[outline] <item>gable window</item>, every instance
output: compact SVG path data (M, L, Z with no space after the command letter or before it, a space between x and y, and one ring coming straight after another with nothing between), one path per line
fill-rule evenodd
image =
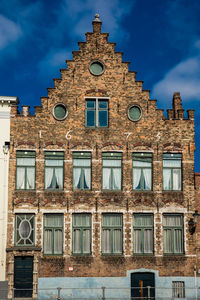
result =
M45 189L63 189L63 176L64 156L64 152L55 152L51 151L53 152L45 152Z
M58 254L62 254L63 250L63 215L61 214L45 214L44 217L44 243L43 241L44 249L44 254L49 254L49 255L53 254L57 255Z
M163 154L163 189L166 190L181 190L182 186L182 182L181 176L182 178L182 172L181 163L182 155L180 154L170 153L167 153Z
M16 156L16 189L28 190L36 188L35 187L35 152L33 151L17 151Z
M85 214L79 213L81 214L73 214L73 254L90 254L91 252L91 215L89 214Z
M103 190L121 190L121 176L122 168L121 170L122 158L122 153L108 152L106 152L102 154L102 167L103 165L102 172L102 186Z
M34 218L35 218L34 214L16 214L15 219L15 245L18 246L33 246L34 244Z
M133 249L134 253L139 254L149 254L153 253L153 215L151 214L134 214L133 217Z
M122 215L120 214L103 214L102 217L102 253L105 254L118 254L122 253L122 229L123 231L122 222Z
M181 299L185 298L185 285L184 281L172 281L172 295L173 299L176 298L181 298Z
M184 249L184 245L183 234L184 234L183 229L183 215L181 214L164 214L163 217L163 241L164 253L167 254L178 254L183 253Z
M152 190L152 154L150 153L133 153L133 157L132 155L133 161L133 190Z
M89 152L77 152L73 153L73 189L83 190L87 190L91 189L91 153Z
M106 99L97 98L94 98L90 99L86 99L86 126L89 127L108 127L108 100Z

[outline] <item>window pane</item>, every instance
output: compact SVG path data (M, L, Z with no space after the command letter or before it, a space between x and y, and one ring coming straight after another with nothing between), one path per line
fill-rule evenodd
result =
M35 187L35 168L27 168L27 177L26 188L29 189L34 189Z
M114 215L103 215L103 226L122 226L122 217L119 213L119 215L112 214Z
M168 229L164 229L164 253L171 253L173 252L172 243L172 232L169 228L169 231Z
M105 229L103 230L102 243L102 252L105 253L111 253L111 233L109 229Z
M19 168L18 166L17 171L16 177L17 181L16 185L17 189L25 189L25 168Z
M80 231L79 229L75 229L74 231L73 242L73 252L76 253L81 253L81 249L80 238Z
M62 230L58 229L54 231L54 253L57 254L62 254L62 246L63 242L62 241L63 239L62 234Z
M152 253L153 251L153 234L152 229L145 229L144 232L144 252L147 253Z
M17 165L20 166L18 165L23 166L35 166L35 158L17 158Z
M134 232L134 243L133 241L134 245L133 243L134 249L134 253L142 253L142 231L139 229L135 229Z
M91 165L91 159L74 159L73 162L73 166L90 167Z
M91 108L95 109L96 101L90 100L91 101L86 101L86 106L87 108Z
M169 169L163 169L163 189L166 190L170 190L172 189L171 184L172 186L171 170Z
M53 253L52 244L52 230L48 229L46 229L44 233L44 253L47 254L51 254Z
M100 105L98 105L99 109L107 109L108 107L108 102L106 101L99 100L98 104Z
M44 226L49 227L62 227L63 225L63 215L57 214L46 214L44 218Z
M113 232L113 252L116 253L121 253L122 251L122 241L121 230L115 229Z
M103 177L102 188L106 190L107 189L111 189L111 169L107 168L103 168Z
M121 159L115 159L117 160L113 159L108 160L110 159L103 159L103 168L104 166L106 167L110 166L108 167L121 167Z
M178 226L182 226L183 224L183 220L181 215L164 215L163 218L163 225L166 226L173 227L173 226L177 227Z
M133 218L133 222L134 226L139 226L137 227L144 226L153 226L153 217L152 215L148 215L134 214Z
M97 124L101 127L107 127L108 125L108 111L102 111L104 110L100 111L99 112L99 124Z
M173 169L173 190L181 190L181 169Z
M63 164L63 160L52 159L48 160L46 158L45 163L46 166L51 166L49 167L53 166L57 167L55 166L61 166L62 168Z
M177 253L182 253L183 251L183 239L182 230L176 229L174 231L174 252Z
M112 169L113 180L113 184L112 189L116 190L120 190L121 188L121 167L120 169L116 168L114 169Z
M87 230L83 230L83 253L90 253L90 230L86 229Z
M94 127L95 125L95 111L90 111L88 110L86 114L86 119L87 121L86 126L90 127Z

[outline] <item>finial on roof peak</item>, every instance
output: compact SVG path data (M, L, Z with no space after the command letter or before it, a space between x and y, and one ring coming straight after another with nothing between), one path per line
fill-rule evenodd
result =
M95 17L96 18L92 21L95 22L101 22L100 18L99 20L100 15L99 14L95 14L94 18Z

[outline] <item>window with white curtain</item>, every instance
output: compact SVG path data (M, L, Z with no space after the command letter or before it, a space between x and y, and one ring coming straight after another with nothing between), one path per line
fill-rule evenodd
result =
M183 235L184 237L183 222L183 215L181 214L164 214L163 217L163 245L164 253L167 254L179 254L184 252L184 240Z
M112 152L106 152L102 154L102 189L105 190L121 190L121 184L122 178L121 180L122 174L122 166L121 168L122 162L122 153Z
M26 190L35 189L35 152L33 151L17 151L16 156L16 189Z
M43 242L44 254L49 255L61 255L63 252L63 214L44 214L44 225L43 238Z
M91 153L89 152L74 152L73 155L73 189L83 190L87 190L91 189Z
M164 154L163 155L163 190L181 190L182 188L182 155L177 153L166 153Z
M152 254L153 252L153 229L154 225L153 224L154 220L153 218L153 214L134 214L133 217L133 252L137 254Z
M90 254L91 252L91 214L86 214L78 213L72 215L73 221L72 220L73 230L73 254Z
M51 151L47 152L46 150L45 155L45 189L63 189L63 176L64 158L64 152L55 152Z
M122 239L123 227L122 214L103 214L102 217L102 253L105 254L121 254L122 252Z
M35 215L33 214L16 214L15 217L15 245L18 246L33 246L34 244L34 223Z
M152 190L152 153L133 153L132 157L133 161L133 190Z

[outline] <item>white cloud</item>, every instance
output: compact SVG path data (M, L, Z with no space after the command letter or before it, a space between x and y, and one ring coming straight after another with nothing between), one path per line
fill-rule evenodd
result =
M2 15L0 15L0 50L8 46L9 44L14 42L18 40L22 34L22 31L20 26L11 20L10 20Z
M180 91L182 98L186 101L200 101L200 55L195 55L195 56L187 58L179 63L166 73L163 79L158 82L153 86L152 93L152 98L156 98L163 102L167 102L171 99L174 92L176 91Z

